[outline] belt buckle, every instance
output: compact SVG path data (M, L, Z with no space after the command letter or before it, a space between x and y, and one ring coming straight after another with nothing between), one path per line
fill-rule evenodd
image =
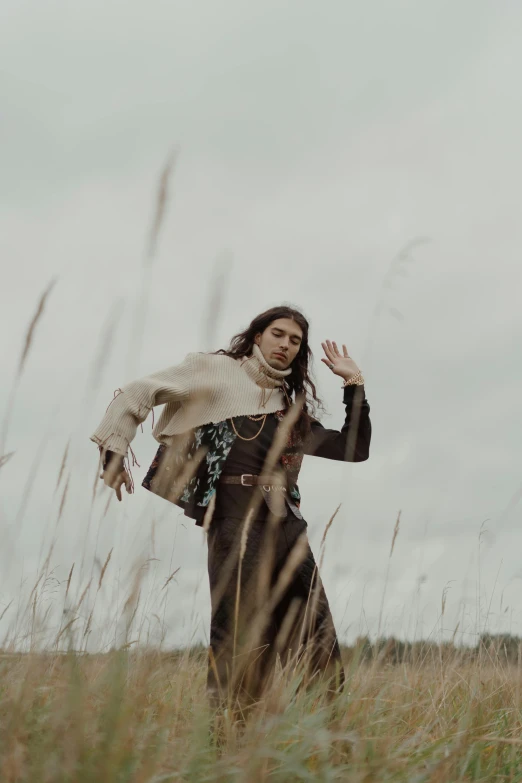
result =
M244 479L248 477L254 477L253 474L241 474L241 485L244 486L248 487L252 487L255 485L253 484L245 484Z

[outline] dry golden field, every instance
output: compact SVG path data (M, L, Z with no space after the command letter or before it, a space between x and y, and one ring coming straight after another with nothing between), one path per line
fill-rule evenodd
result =
M475 650L455 647L452 643L417 643L409 648L393 640L372 647L367 640L345 651L346 688L333 702L326 699L320 683L306 691L298 689L298 676L280 676L272 690L247 716L211 713L205 691L207 660L205 648L170 653L144 644L124 644L103 654L76 652L71 629L93 580L69 607L67 601L74 565L67 580L63 618L50 652L32 643L40 627L35 586L27 604L27 633L23 638L23 651L8 642L0 653L0 783L173 783L180 781L236 783L312 781L358 783L402 781L428 783L463 781L522 781L522 658L519 640L508 640L510 648L483 639ZM51 286L44 294L29 326L6 416L7 423L15 391ZM123 612L127 633L135 619L140 579L135 580ZM94 609L86 599L80 639L88 636ZM163 214L164 190L160 187L154 237ZM100 570L94 602L101 588L112 550ZM57 512L60 520L67 493L66 482ZM0 468L13 456L0 448ZM399 517L392 535L390 558L399 529ZM50 577L47 560L38 581ZM65 475L65 455L56 487Z
M281 685L243 721L223 715L218 723L207 707L205 692L206 653L203 649L170 654L151 651L114 651L104 655L52 654L4 654L0 660L0 762L2 783L73 781L156 783L174 781L434 781L522 781L522 678L520 668L484 651L473 658L455 651L437 658L435 647L428 654L414 663L386 663L378 657L363 662L357 650L346 653L347 689L334 703L327 704L319 690L295 694L295 680Z

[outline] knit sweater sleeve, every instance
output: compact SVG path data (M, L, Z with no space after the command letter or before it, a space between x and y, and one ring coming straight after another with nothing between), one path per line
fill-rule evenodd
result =
M100 424L90 438L105 451L111 451L117 454L126 455L128 447L135 436L138 427L147 417L151 409L155 406L170 403L182 404L189 396L192 378L193 354L188 354L184 361L179 364L126 384L110 403Z

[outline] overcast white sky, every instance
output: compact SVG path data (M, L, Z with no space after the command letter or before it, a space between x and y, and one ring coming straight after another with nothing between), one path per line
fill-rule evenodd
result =
M364 373L374 432L370 461L347 466L307 457L300 482L314 552L331 513L343 503L329 534L322 574L342 639L377 630L383 595L381 631L406 636L450 635L460 620L459 637L469 642L485 626L522 633L521 496L522 311L520 307L522 226L520 207L522 112L520 94L522 5L512 2L426 0L218 2L4 0L0 9L1 288L0 293L2 372L0 410L5 410L27 328L43 288L57 278L35 338L10 419L6 450L16 453L0 471L1 552L0 613L14 599L0 626L2 633L12 626L21 598L32 585L53 534L61 493L53 495L65 445L70 438L69 487L50 566L54 573L41 594L42 607L61 607L65 579L74 561L73 587L78 595L113 546L90 644L105 644L109 633L102 611L119 613L128 571L137 556L152 556L141 618L152 626L155 613L164 616L169 644L207 638L209 607L204 536L177 509L139 487L155 451L149 420L132 444L141 466L134 471L136 494L105 510L105 493L90 505L98 452L89 440L116 388L129 380L180 361L188 351L220 348L259 311L282 301L301 306L310 319L317 381L329 412L328 426L339 426L344 418L339 383L319 361L324 338L345 342ZM172 147L180 149L172 193L150 281L149 310L139 346L133 332L158 176ZM226 272L222 313L209 335L204 318L219 261ZM399 508L402 521L385 586L390 541ZM179 567L160 613L164 577ZM443 589L448 588L445 616L439 621ZM400 264L398 253L421 238ZM30 492L25 482L36 465Z

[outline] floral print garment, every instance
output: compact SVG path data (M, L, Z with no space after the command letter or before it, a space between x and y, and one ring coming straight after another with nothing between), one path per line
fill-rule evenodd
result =
M190 448L188 458L192 458L193 454L201 447L207 447L207 452L203 462L205 469L199 471L187 484L180 499L184 503L189 503L193 497L198 506L206 507L215 491L216 486L231 448L236 436L227 420L221 422L204 425L195 430L193 444Z

